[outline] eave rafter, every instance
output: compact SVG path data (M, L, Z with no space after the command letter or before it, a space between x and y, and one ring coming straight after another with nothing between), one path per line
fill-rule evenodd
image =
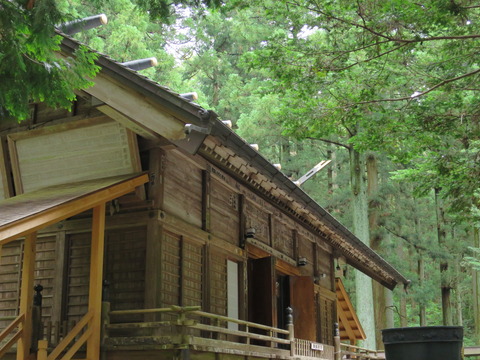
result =
M202 144L199 153L215 162L224 169L239 178L243 179L246 184L260 192L263 196L269 199L285 212L294 217L328 243L347 257L349 263L355 267L367 273L374 279L378 281L388 288L393 288L396 283L400 281L379 265L375 261L362 251L354 247L354 244L344 238L321 220L318 214L314 214L297 201L287 192L278 186L239 156L231 153L226 147L210 138Z

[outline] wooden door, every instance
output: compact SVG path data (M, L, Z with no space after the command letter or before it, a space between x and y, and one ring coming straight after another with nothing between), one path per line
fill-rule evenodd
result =
M277 326L276 315L276 310L275 281L274 282L275 267L274 260L271 256L259 259L249 259L248 266L248 281L249 285L248 294L249 301L248 306L249 321L269 326Z
M290 276L290 287L291 305L293 312L295 338L313 341L316 341L316 325L315 321L316 317L315 308L314 282L312 277L306 276Z

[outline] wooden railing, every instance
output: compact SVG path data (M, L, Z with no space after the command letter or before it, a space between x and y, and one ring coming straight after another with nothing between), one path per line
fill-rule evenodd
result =
M384 352L376 350L371 350L347 344L342 343L340 344L341 350L342 358L347 359L366 360L370 360L385 359Z
M463 350L463 354L464 358L480 358L480 346L471 346L469 347L465 347Z
M93 313L91 310L83 317L63 339L50 354L47 354L48 342L47 340L43 340L39 341L37 359L40 360L55 360L62 356L61 360L70 360L75 354L86 342L92 334L92 328L89 324L93 317ZM71 342L74 341L72 345L67 349Z
M244 338L246 344L250 344L251 340L265 341L270 343L272 347L276 344L282 344L289 345L291 341L287 339L290 331L223 316L200 311L200 307L197 306L187 307L172 306L168 308L110 311L110 317L115 316L145 314L171 314L177 316L174 320L137 323L110 324L106 325L107 331L122 329L151 328L169 326L179 326L194 330L198 330L209 333L214 339L216 335L222 334ZM232 323L244 328L243 331L229 329L218 324ZM206 324L192 317L210 319L209 324ZM285 335L281 338L279 335Z
M238 350L243 349L246 353L254 348L255 354L263 352L270 357L274 353L281 354L285 357L290 355L332 360L334 359L334 351L332 346L314 343L317 346L311 346L312 342L305 340L294 339L293 324L288 324L288 330L277 328L202 311L197 306L187 307L172 306L167 308L130 310L110 311L107 318L103 320L105 338L118 349L120 344L115 342L116 337L112 333L116 331L124 332L128 329L128 343L133 344L135 331L141 331L147 328L151 329L162 328L161 334L169 337L169 341L174 342L173 346L206 345L212 345L218 342L218 346L224 347L227 341ZM163 314L163 320L157 321L118 323L110 321L119 316L127 316L131 317L141 315L152 317L156 314ZM153 342L156 336L152 335L148 336ZM166 314L172 317L168 320L164 320ZM143 342L146 336L140 336ZM170 326L169 332L164 330Z
M0 334L0 344L10 335L12 335L11 338L6 341L0 348L0 358L4 356L7 351L19 340L22 335L23 331L23 326L25 317L23 313L17 317L3 317L2 320L15 320L11 324L4 329ZM13 332L17 329L16 333Z
M324 344L320 344L312 342L307 340L299 339L295 339L295 355L313 358L330 359L334 359L334 346Z

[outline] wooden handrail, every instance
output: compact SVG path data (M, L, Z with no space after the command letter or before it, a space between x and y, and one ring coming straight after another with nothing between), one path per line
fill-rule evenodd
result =
M217 332L226 334L230 335L246 337L253 339L267 341L273 341L277 343L286 344L290 344L290 340L263 335L248 332L244 332L235 330L231 330L214 326L207 325L201 324L197 324L190 327L201 330Z
M205 317L222 321L230 322L255 328L268 331L272 331L276 333L288 335L290 331L283 329L277 328L233 318L201 311L199 306L182 307L178 306L170 306L172 307L164 308L141 309L131 310L122 310L112 311L108 314L111 316L120 315L147 314L158 313L191 313L191 314Z
M58 356L65 350L68 345L80 332L88 323L92 319L93 315L93 311L88 311L82 318L57 346L47 358L48 360L52 360L57 359ZM78 347L76 348L75 353L81 345L85 342L92 333L91 329L87 329L87 330L76 343L72 348ZM83 339L85 334L89 334L85 338L81 344L79 340ZM70 359L65 356L61 359Z
M183 307L177 306L170 306L172 307L164 308L139 309L131 310L122 310L110 311L110 316L121 315L144 314L161 313L176 312L180 313L181 312L186 312L199 310L201 308L198 306Z
M15 319L11 324L0 333L0 342L2 341L9 335L21 324L23 324L25 318L25 314L22 314L15 318ZM21 327L10 340L0 348L0 358L17 342L22 335L23 334L23 330Z
M371 360L382 359L377 356L379 353L383 353L383 351L373 350L368 349L348 344L342 343L341 342L340 347L346 350L341 350L342 354L359 356L363 359L367 360Z
M222 321L226 321L231 322L242 325L245 325L249 327L254 327L263 330L265 330L288 335L289 331L287 330L268 326L256 323L246 321L238 319L226 317L225 316L213 314L201 311L192 311L193 314Z
M17 342L22 335L23 334L23 330L21 329L0 349L0 358L4 356L7 351Z
M0 333L0 342L4 340L18 325L24 321L24 314L22 314L15 318L15 319L11 324Z

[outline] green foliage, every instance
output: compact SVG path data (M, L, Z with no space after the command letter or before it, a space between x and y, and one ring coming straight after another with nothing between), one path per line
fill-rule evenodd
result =
M464 259L466 265L471 266L474 270L479 271L480 271L480 248L469 247L470 253L471 251L472 256L465 256Z
M72 101L75 97L74 90L87 87L92 84L88 77L93 78L98 70L94 63L96 55L90 53L84 48L80 48L72 58L60 58L55 54L59 49L60 37L55 34L54 25L60 23L63 19L62 15L57 10L54 1L41 1L31 10L25 9L20 1L7 1L1 0L0 6L0 72L2 79L0 83L0 118L12 117L19 120L24 119L29 115L28 103L44 101L51 106L69 108Z

